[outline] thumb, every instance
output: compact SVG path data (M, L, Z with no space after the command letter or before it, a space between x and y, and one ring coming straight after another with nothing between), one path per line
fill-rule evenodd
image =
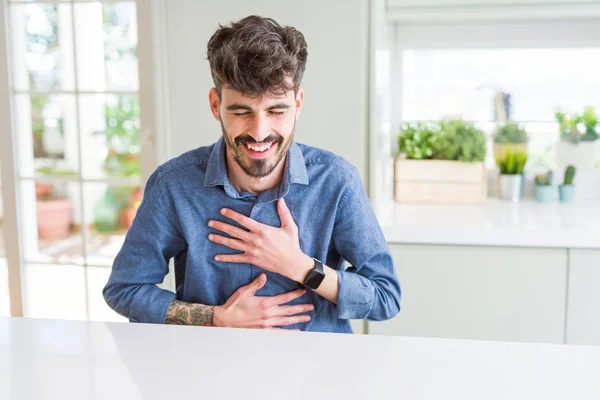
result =
M281 222L281 226L284 227L295 226L295 223L292 216L290 211L283 197L278 202L278 213L280 217Z
M267 280L266 275L265 273L261 273L252 283L248 285L250 289L251 294L253 295L265 285Z

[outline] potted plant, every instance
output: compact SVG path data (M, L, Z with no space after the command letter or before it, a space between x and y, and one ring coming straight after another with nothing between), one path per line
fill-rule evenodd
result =
M487 198L487 173L483 162L486 152L486 141L485 134L469 121L447 119L442 121L404 124L397 139L400 153L395 162L395 198L397 202L480 204Z
M555 114L556 119L559 124L560 134L560 138L557 148L557 164L560 169L565 168L569 165L573 165L580 170L592 170L596 168L598 153L598 140L600 136L600 126L597 115L592 107L586 107L581 115L575 113L567 114L558 110Z
M573 165L569 165L566 169L565 172L563 184L559 185L559 198L561 202L566 203L571 203L574 197L575 187L573 184L574 177L575 175L576 169Z
M518 202L522 198L524 177L523 172L528 156L526 152L518 150L509 149L503 152L500 156L496 158L496 162L500 170L499 187L500 195L502 199Z
M105 129L94 133L104 135L108 151L104 163L104 169L106 176L128 178L141 176L140 154L141 146L139 134L139 105L136 99L126 96L121 96L115 104L107 104L105 108ZM101 232L110 232L129 228L131 224L135 210L134 204L138 195L136 186L107 187L104 195L95 206L95 218L94 223L97 230Z
M544 174L536 175L535 180L535 195L536 201L543 203L552 203L554 196L554 191L552 185L552 180L553 174L550 169L548 172Z
M36 183L36 209L38 228L38 235L41 240L54 240L63 239L69 236L73 215L72 217L73 204L67 195L64 183L56 183L52 184L42 183ZM42 175L56 177L77 175L74 171L67 169L57 167L55 162L53 166L38 168L37 172Z
M513 121L507 121L507 122L497 127L493 137L494 145L494 155L495 159L501 159L508 148L513 150L527 153L527 145L529 138L526 130L517 123Z

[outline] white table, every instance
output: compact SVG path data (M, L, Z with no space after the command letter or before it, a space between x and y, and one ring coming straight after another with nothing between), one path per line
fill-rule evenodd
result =
M462 400L519 399L600 399L600 348L579 346L528 344L438 339L287 332L115 323L96 323L8 318L0 318L0 399L77 399L261 399L458 399Z

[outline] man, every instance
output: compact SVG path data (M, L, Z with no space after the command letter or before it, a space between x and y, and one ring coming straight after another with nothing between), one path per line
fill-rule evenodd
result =
M221 126L223 136L217 143L190 151L160 166L147 181L143 201L113 266L111 275L103 293L107 302L114 310L136 322L341 332L352 332L349 319L385 320L397 315L400 308L400 289L390 252L357 172L351 164L332 153L294 142L295 125L302 109L304 93L300 85L307 58L307 46L302 34L291 27L283 27L271 19L251 16L217 30L208 43L208 58L215 87L209 91L210 110ZM168 262L173 256L175 260L176 294L157 287L168 271ZM345 260L352 265L345 270Z

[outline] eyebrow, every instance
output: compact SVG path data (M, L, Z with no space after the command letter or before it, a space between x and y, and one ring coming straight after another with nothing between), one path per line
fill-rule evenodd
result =
M253 111L253 110L250 106L241 104L233 103L235 104L230 105L226 108L228 111L243 110L249 111ZM268 111L276 109L289 109L290 107L288 104L282 103L272 105L265 109Z

